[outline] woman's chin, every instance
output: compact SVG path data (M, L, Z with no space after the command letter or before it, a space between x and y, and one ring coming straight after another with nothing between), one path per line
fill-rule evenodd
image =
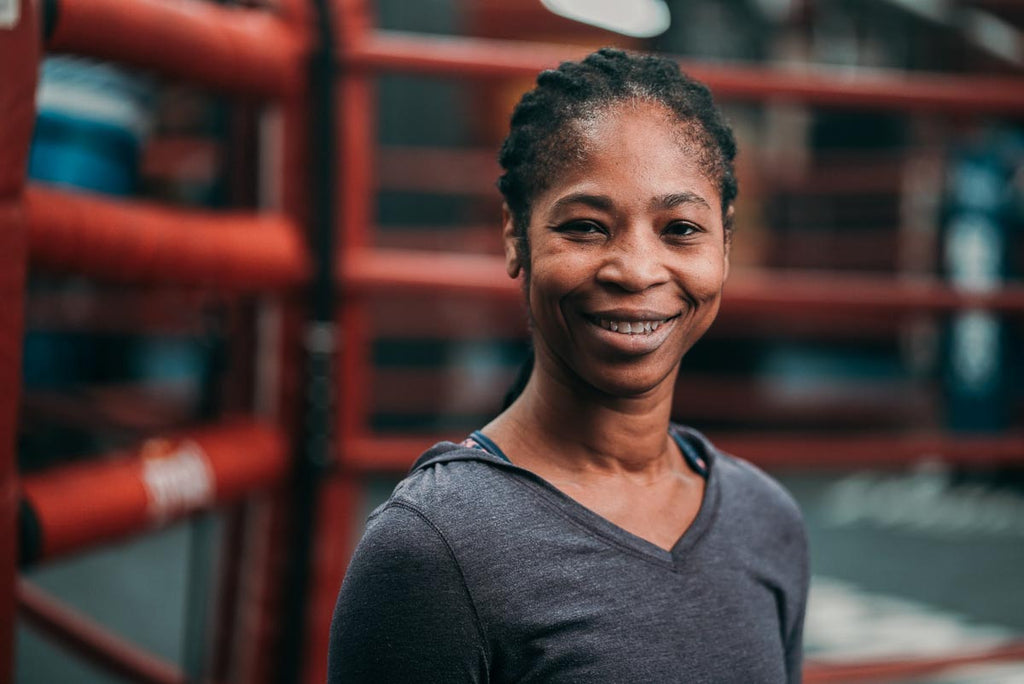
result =
M670 371L666 373L646 369L640 372L624 370L590 374L590 378L583 375L580 379L599 394L608 398L619 399L644 399L658 397L666 393L671 395L673 387L674 373Z
M562 356L549 353L550 348L535 338L535 347L538 353L538 370L546 375L578 397L603 403L611 399L642 399L671 397L682 354L664 349L657 353L640 356L629 356L586 353L567 354Z

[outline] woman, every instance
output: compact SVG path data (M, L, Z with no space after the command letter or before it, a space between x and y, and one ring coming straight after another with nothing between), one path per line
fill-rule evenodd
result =
M501 153L505 260L510 277L523 277L536 362L521 393L505 411L462 444L440 443L425 453L386 503L373 513L340 592L331 635L330 682L797 682L800 678L802 628L808 577L805 536L797 507L781 488L753 466L719 452L697 431L669 423L672 398L682 357L707 329L717 312L727 272L735 192L733 137L705 87L685 77L667 60L606 49L542 74L516 107Z

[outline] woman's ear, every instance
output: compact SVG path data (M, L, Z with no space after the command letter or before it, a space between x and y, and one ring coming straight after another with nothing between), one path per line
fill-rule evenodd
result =
M522 267L518 246L519 237L516 234L514 219L507 205L503 203L502 208L502 236L505 259L506 271L511 278L516 278L521 273Z

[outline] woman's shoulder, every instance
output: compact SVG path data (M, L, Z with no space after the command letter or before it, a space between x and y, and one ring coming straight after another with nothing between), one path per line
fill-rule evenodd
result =
M729 506L739 506L761 516L768 516L773 524L781 523L803 527L803 518L799 506L788 491L774 478L756 465L738 455L731 454L717 447L702 432L687 426L672 424L673 432L690 444L707 464L722 491L724 503Z
M396 508L414 512L429 524L445 526L453 518L472 518L480 514L480 509L499 505L509 486L508 479L499 474L505 463L484 451L451 442L440 442L424 452L416 461L404 479L400 481L386 501L371 513L369 520L373 521Z
M808 574L808 541L802 513L797 503L782 485L754 464L717 448L702 434L691 428L680 427L682 434L707 458L710 474L709 484L716 500L715 541L743 558L743 563L758 568L795 596L804 595Z
M332 622L328 682L457 681L483 679L488 668L485 641L475 607L449 533L438 521L436 498L420 490L424 475L418 467L402 482L389 499L371 514L361 539L352 556L340 590Z

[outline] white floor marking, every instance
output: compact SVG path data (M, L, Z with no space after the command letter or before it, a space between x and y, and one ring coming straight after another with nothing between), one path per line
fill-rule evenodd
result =
M899 528L940 537L981 535L1024 537L1024 494L976 484L954 484L948 471L937 464L928 464L909 474L896 476L871 472L855 473L836 482L823 495L823 512L827 524L839 527L868 522L883 527Z
M851 583L816 575L812 580L805 630L805 650L808 658L818 661L841 661L909 658L935 656L997 646L1021 635L1001 627L974 623L954 613L940 610L922 603L866 591ZM981 666L961 667L937 676L912 681L931 684L1024 684L1024 661Z

